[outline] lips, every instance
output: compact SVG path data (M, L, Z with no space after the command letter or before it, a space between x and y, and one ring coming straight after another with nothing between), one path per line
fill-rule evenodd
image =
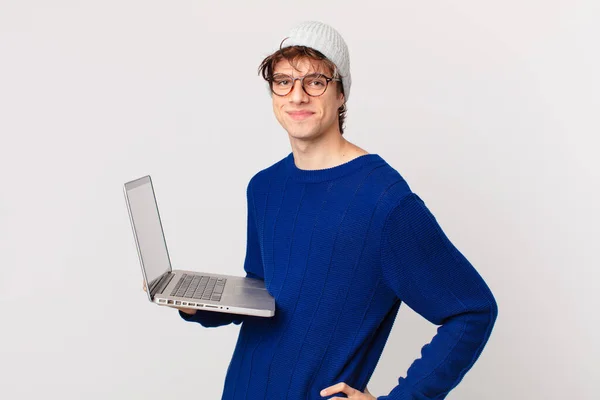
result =
M314 114L313 112L305 111L294 111L290 112L287 112L290 117L295 120L302 120L307 118L313 115Z

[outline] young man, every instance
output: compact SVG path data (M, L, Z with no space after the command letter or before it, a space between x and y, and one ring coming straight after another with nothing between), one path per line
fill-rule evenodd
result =
M247 276L264 280L267 290L276 300L276 316L265 318L180 309L182 318L210 327L241 323L238 340L226 376L222 399L292 399L347 398L358 400L376 399L365 388L379 360L402 301L430 322L440 326L432 341L422 348L422 356L414 362L392 391L377 400L443 399L462 379L478 358L489 338L497 316L497 304L488 286L470 263L451 243L421 198L411 190L399 173L377 154L371 154L343 138L343 125L351 83L348 49L341 35L330 26L317 22L305 22L295 27L276 52L262 61L259 71L267 81L276 118L288 134L292 151L287 157L254 175L247 186L247 248L244 267Z

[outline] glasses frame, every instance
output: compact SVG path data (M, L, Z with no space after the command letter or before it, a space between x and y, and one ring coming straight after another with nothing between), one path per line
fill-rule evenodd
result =
M300 80L301 85L302 89L308 96L313 97L319 97L323 95L326 91L331 81L336 81L341 82L340 78L329 77L323 74L319 73L314 73L305 75L301 77L293 77L287 74L279 73L274 73L268 80L270 88L272 93L280 97L284 97L288 95L292 92L295 87L296 80ZM326 81L326 86L322 93L317 95L313 95L309 94L304 86L304 79L308 76L315 76L315 75L324 77ZM285 76L289 78L292 82L290 89L286 94L279 94L275 92L273 87L273 83L275 76Z

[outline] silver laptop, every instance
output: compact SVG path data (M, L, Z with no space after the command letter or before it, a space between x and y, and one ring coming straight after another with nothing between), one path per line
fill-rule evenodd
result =
M264 286L264 281L258 279L213 273L181 270L172 270L151 177L148 175L124 184L124 192L135 241L149 300L154 303L165 306L175 306L217 312L251 315L263 317L272 317L275 313L275 302Z

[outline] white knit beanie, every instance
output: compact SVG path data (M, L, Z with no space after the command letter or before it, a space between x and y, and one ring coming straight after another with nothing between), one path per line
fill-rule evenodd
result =
M340 33L330 26L324 23L317 21L307 21L301 23L293 28L291 30L281 46L283 48L293 46L304 46L312 48L320 52L336 65L342 81L344 91L345 101L349 98L351 82L350 64L348 48Z

